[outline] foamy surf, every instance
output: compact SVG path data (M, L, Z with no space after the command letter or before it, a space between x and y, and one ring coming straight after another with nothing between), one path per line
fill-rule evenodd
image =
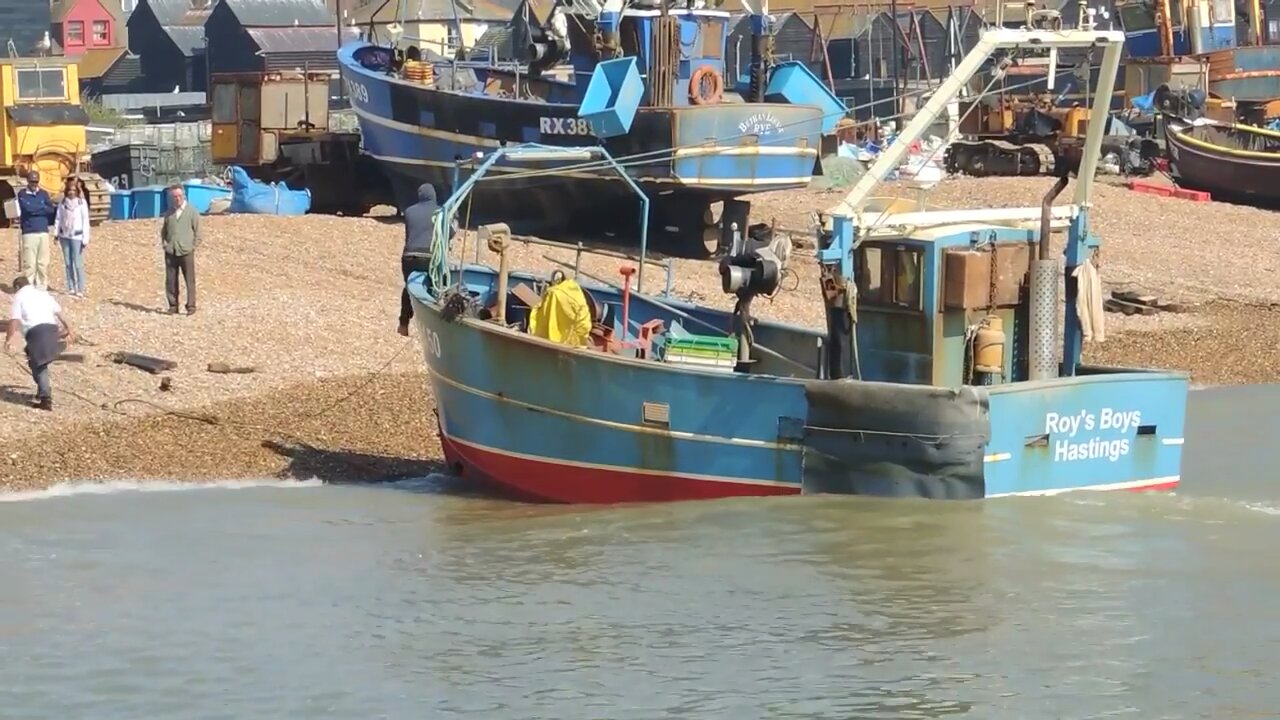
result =
M132 492L168 492L213 489L283 488L287 489L317 487L324 485L320 479L314 479L298 481L293 480L264 479L260 480L236 480L189 482L157 481L123 481L59 483L41 490L0 492L0 502L24 502L82 495L102 495Z
M1152 492L1146 493L1065 493L1058 498L1077 505L1124 507L1131 509L1140 507L1165 513L1167 519L1186 520L1217 524L1230 521L1230 516L1241 512L1280 517L1280 501L1254 501L1222 497L1187 495L1176 492Z

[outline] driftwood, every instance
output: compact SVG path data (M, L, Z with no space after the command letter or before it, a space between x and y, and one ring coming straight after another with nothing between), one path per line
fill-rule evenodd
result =
M1162 301L1158 296L1131 291L1117 291L1112 292L1110 297L1104 299L1104 309L1109 312L1117 312L1127 315L1139 314L1144 315L1151 315L1160 312L1168 312L1179 313L1188 312L1189 308L1182 303Z
M212 362L207 365L207 372L221 374L247 374L256 372L256 368L252 366L233 366L223 362Z
M125 364L145 371L154 374L172 370L177 367L177 363L169 360L133 353L120 351L108 355L109 359L118 364Z

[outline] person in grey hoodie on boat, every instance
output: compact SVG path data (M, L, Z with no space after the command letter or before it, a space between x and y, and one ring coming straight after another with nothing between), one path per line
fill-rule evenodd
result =
M404 336L409 335L409 323L413 314L407 283L410 273L417 271L425 272L429 270L434 224L433 216L439 208L434 187L429 183L423 183L418 190L418 202L408 207L404 212L405 241L401 259L402 274L405 281L401 294L401 306L399 320L398 333ZM434 293L435 289L428 284L428 290Z

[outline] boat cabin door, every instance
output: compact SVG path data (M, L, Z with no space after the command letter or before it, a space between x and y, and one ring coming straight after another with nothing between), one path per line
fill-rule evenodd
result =
M265 161L261 156L261 115L260 84L255 82L238 82L235 76L214 77L212 89L212 122L211 159L214 164L258 166ZM266 158L267 163L275 158Z
M238 87L238 102L240 126L240 135L237 154L241 157L256 164L260 161L258 157L260 149L261 131L261 108L259 87L243 84Z

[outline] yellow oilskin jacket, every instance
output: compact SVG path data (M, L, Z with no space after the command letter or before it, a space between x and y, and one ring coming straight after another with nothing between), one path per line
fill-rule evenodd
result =
M530 334L563 344L576 347L586 347L591 327L590 311L580 285L572 279L567 279L550 286L536 307L532 309L529 321Z

